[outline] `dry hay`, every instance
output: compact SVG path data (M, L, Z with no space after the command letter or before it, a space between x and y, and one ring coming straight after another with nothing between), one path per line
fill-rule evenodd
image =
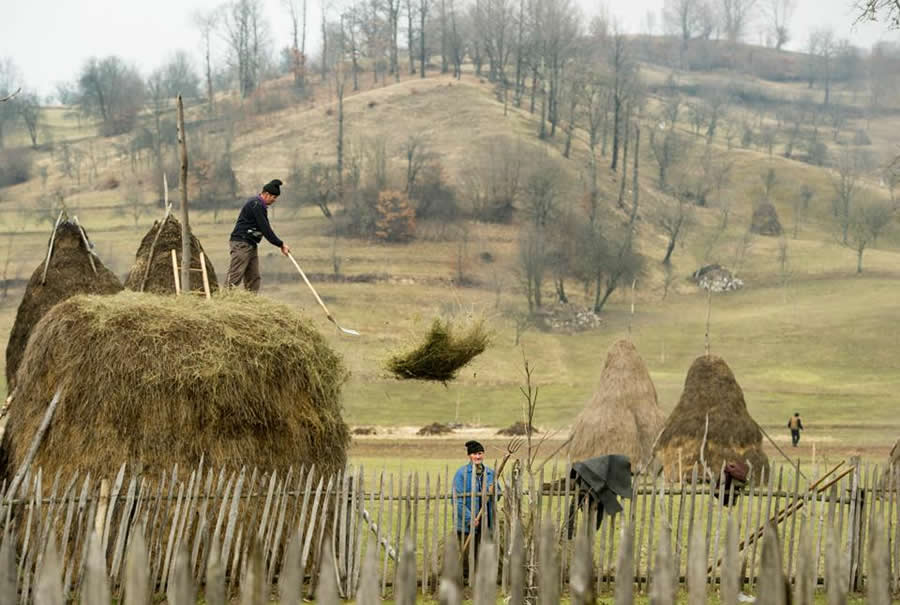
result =
M664 423L665 417L659 406L655 388L645 364L632 343L626 340L619 340L610 347L595 393L575 421L569 453L571 460L579 461L610 454L619 454L629 457L633 462L636 469L650 458L653 443Z
M518 421L505 428L499 430L496 434L506 436L524 436L528 434L536 434L541 432L538 428L532 425L529 425L522 421Z
M453 428L446 424L434 422L419 429L416 434L420 436L426 436L447 434L453 432Z
M126 292L111 297L75 296L53 308L35 328L19 370L20 392L9 407L9 423L0 450L0 476L10 476L21 462L55 390L60 387L63 395L50 428L33 463L50 475L59 470L69 477L76 468L95 477L112 476L124 461L153 477L177 463L181 469L197 466L202 456L211 468L246 466L278 471L314 462L321 472L333 472L344 467L350 431L340 415L340 389L348 374L342 360L310 324L287 306L242 292L222 292L209 301L193 297L167 297Z
M6 351L6 374L8 391L12 392L15 385L15 375L19 366L32 330L41 318L56 304L76 294L114 294L122 290L122 284L116 276L100 262L99 258L93 257L96 275L91 266L89 254L77 225L66 220L57 227L45 283L41 284L46 257L33 272L27 285L11 331Z
M766 236L780 236L783 232L781 224L778 217L777 211L774 205L768 202L763 202L757 206L752 215L750 230L754 233Z
M423 343L408 353L392 356L387 363L387 369L397 377L403 379L414 379L446 382L455 378L458 371L486 349L490 338L483 321L473 322L465 333L460 333L450 323L435 319Z
M762 448L762 432L748 412L743 393L732 372L724 360L716 356L701 356L695 360L688 372L681 398L667 420L656 450L663 464L668 478L677 479L679 468L679 451L681 451L681 472L684 478L690 475L692 465L700 463L700 451L704 436L707 413L709 422L704 459L709 470L717 476L724 462L748 461L752 466L752 471L757 478L761 470L769 467L768 459Z
M161 233L156 237L161 222L157 220L141 241L134 263L130 270L125 282L125 288L135 291L141 291L141 285L144 279L151 247L156 238L149 274L143 291L159 294L175 294L175 284L170 250L176 251L180 273L182 248L181 223L173 216L168 214L163 224ZM204 251L199 239L191 233L191 290L203 292L203 283L200 268L200 252ZM205 255L210 290L215 291L219 288L216 274L208 255Z

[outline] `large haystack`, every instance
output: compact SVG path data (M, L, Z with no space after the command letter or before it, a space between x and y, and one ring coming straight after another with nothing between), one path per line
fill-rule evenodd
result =
M636 470L649 459L654 440L663 426L665 417L658 404L656 391L645 364L632 343L626 340L619 340L613 344L609 350L595 393L575 421L569 453L574 462L609 454L620 454L630 457Z
M53 238L53 248L44 284L42 280L46 257L34 271L27 285L11 331L6 351L6 374L8 390L11 394L15 384L15 375L25 351L29 337L35 325L54 305L76 294L113 294L122 290L122 285L118 278L94 256L93 261L96 273L91 265L90 253L85 245L78 226L72 222L67 221L60 223Z
M92 477L113 475L123 462L139 465L152 476L178 462L180 468L196 466L203 455L207 465L281 470L315 462L319 470L334 471L344 466L350 433L340 414L339 392L347 374L342 361L310 323L282 304L240 292L222 292L210 301L192 297L167 297L126 292L110 297L76 296L58 305L36 326L18 373L20 391L9 408L9 421L0 452L0 476L10 476L21 462L55 390L62 388L62 399L34 462L48 474L90 471Z
M768 469L768 459L762 448L762 432L749 414L742 391L732 372L723 359L715 356L701 356L695 360L688 372L681 398L667 420L656 450L669 478L677 478L679 470L679 449L681 453L681 474L686 477L690 475L692 465L700 462L700 451L704 436L707 413L709 418L704 457L707 466L717 477L723 462L749 461L756 477L762 468Z
M175 294L174 274L171 258L171 250L175 249L180 270L182 249L181 224L174 216L168 215L162 224L162 230L157 238L157 232L160 228L160 222L156 221L144 237L137 251L135 261L125 281L125 288L135 291L141 291L159 294ZM200 254L204 250L199 240L191 233L191 267L197 270L191 271L191 290L203 292L202 276L200 272ZM209 259L205 254L209 284L212 291L216 291L218 287L215 271ZM153 249L152 259L149 259L151 246ZM147 265L150 261L150 271L147 275ZM146 282L142 291L141 287L146 276Z

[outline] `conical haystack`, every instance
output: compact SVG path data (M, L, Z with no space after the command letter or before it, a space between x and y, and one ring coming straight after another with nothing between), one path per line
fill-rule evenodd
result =
M658 404L656 391L646 366L633 344L626 340L619 340L610 347L595 393L575 421L569 453L572 461L584 460L602 455L617 454L628 456L636 469L650 458L653 442L663 425L665 417Z
M157 220L141 241L134 263L125 281L125 288L135 291L141 291L159 294L174 294L176 290L171 255L172 249L176 252L180 273L182 249L181 224L174 216L168 215L162 223L161 232L157 235L161 224ZM200 269L200 254L204 250L199 240L191 233L191 290L203 292L203 284ZM219 288L215 271L208 257L204 253L210 288L213 292ZM150 264L149 272L146 268ZM150 257L152 247L152 260Z
M673 479L678 478L680 453L680 471L683 477L690 476L692 465L701 463L701 447L706 429L706 418L708 413L709 421L703 458L709 470L717 477L723 462L749 462L756 477L763 467L768 469L768 459L762 448L762 432L748 412L743 393L732 372L724 360L715 356L701 356L695 360L688 372L683 392L677 405L670 415L658 443L656 451L665 468L666 475Z
M78 224L66 221L59 224L53 237L53 248L44 284L42 280L46 257L34 271L27 285L11 331L6 351L6 374L8 390L11 394L15 384L15 375L25 351L29 337L35 325L54 305L76 294L113 294L122 290L122 285L118 278L94 256L92 269L90 253L85 245Z
M315 462L317 470L328 473L344 467L350 436L340 412L340 389L348 374L342 361L309 322L285 305L241 292L222 292L209 301L193 297L167 297L126 292L111 297L75 296L56 306L36 326L18 373L20 389L9 408L9 420L0 451L0 476L11 477L21 463L55 391L61 388L62 398L33 464L47 475L91 472L92 478L113 476L124 461L153 478L176 463L182 468L196 467L202 456L210 468L247 466L280 471Z

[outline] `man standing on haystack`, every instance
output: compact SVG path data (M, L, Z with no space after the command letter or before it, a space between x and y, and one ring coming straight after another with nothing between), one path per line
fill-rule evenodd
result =
M242 208L230 237L230 263L226 282L229 287L237 286L243 281L245 288L253 292L258 292L261 281L258 258L258 245L264 237L273 245L279 248L285 256L289 255L291 250L272 230L267 215L267 208L276 202L279 195L282 181L275 179L265 185L261 193L246 201Z
M795 412L794 416L789 419L788 426L791 433L792 444L795 448L798 444L800 439L800 432L803 428L802 422L799 413Z

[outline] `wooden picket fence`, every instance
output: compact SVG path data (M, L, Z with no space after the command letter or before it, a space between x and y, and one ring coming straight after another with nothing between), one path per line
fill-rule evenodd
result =
M188 475L175 468L155 482L139 475L127 476L124 465L113 481L94 482L90 477L53 478L48 487L39 468L11 490L0 490L0 603L110 603L148 603L152 596L165 594L171 603L193 603L201 590L207 603L224 603L239 593L243 603L265 603L272 594L292 603L315 594L320 602L354 599L371 604L384 597L411 604L419 592L440 595L441 602L454 603L470 593L477 603L495 603L498 592L514 602L556 603L564 591L574 603L593 602L594 595L615 593L616 603L632 603L635 594L649 593L654 603L674 603L675 589L684 584L691 603L703 603L707 592L718 591L723 603L735 603L739 591L756 593L759 603L783 603L785 581L799 603L810 603L819 585L829 593L829 603L842 603L848 593L865 591L869 603L890 603L890 594L900 592L900 469L884 470L857 462L836 466L807 480L788 465L751 480L739 495L710 487L708 470L694 469L693 480L672 484L659 477L637 477L634 496L619 514L605 516L596 532L596 509L578 510L579 485L558 479L568 476L568 468L528 475L517 465L501 480L502 498L486 492L480 496L494 501L497 522L481 534L481 544L460 556L453 518L457 497L450 488L450 469L439 475L367 473L359 466L326 478L310 467L282 476L252 470L194 469Z

